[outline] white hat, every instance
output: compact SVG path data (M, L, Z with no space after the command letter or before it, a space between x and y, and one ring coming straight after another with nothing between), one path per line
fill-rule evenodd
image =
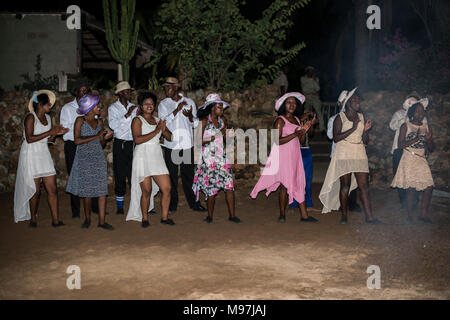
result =
M358 88L359 87L357 87L352 90L353 91L348 92L347 90L342 91L338 99L338 102L340 102L342 106L342 111L345 111L345 108L346 104L349 100L354 94Z
M49 90L38 90L40 91L35 91L33 92L33 96L31 97L27 106L29 111L32 112L34 111L33 104L33 102L37 103L37 96L42 95L40 94L45 94L49 97L50 107L51 108L52 108L56 101L56 98L55 93Z
M429 102L428 98L425 98L418 100L414 97L410 97L405 100L403 104L403 108L404 110L408 110L411 106L417 103L421 103L426 111Z
M134 90L127 81L121 81L116 85L116 89L115 94L117 94L122 91L130 89L130 90Z

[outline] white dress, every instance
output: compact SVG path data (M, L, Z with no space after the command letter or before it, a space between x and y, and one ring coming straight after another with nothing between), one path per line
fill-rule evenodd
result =
M360 121L357 126L356 130L346 138L336 143L336 147L327 171L325 179L320 192L319 198L323 205L322 213L328 213L334 210L338 210L340 206L339 196L340 188L340 177L345 175L351 173L351 183L349 192L357 188L357 182L354 173L369 173L368 160L364 144L362 140L362 136L364 132L364 118L362 114L358 113ZM346 117L345 112L340 112L339 115L342 122L342 133L352 128L353 122Z
M165 163L162 150L160 144L161 131L158 134L148 141L144 143L136 145L134 150L132 166L131 189L131 195L130 206L127 214L126 221L132 220L142 222L142 215L140 203L142 193L140 183L147 177L151 176L169 174L168 170ZM155 130L156 125L150 125L142 116L138 116L142 124L142 136ZM149 210L154 209L154 196L158 193L159 188L152 178L152 189ZM159 119L155 117L156 122L158 123Z
M48 141L48 137L33 143L27 143L25 136L25 129L23 135L23 142L20 151L15 185L14 202L14 214L15 222L30 220L31 216L30 210L29 201L36 192L36 187L33 179L56 175L53 161L47 145ZM34 119L34 135L38 135L51 129L51 120L50 116L46 114L47 126L43 125L34 112L32 112Z

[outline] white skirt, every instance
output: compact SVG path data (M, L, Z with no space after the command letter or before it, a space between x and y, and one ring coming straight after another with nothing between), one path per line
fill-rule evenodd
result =
M34 179L56 175L53 161L46 142L37 142L29 144L25 139L22 144L20 152L16 177L14 199L14 216L15 222L30 220L31 216L30 210L29 201L36 192L36 187Z
M130 206L126 217L126 221L142 221L142 215L140 203L142 192L140 184L145 178L160 175L169 174L167 167L165 163L161 147L159 144L151 143L147 144L136 145L133 155L131 186L131 195ZM149 211L154 208L154 197L159 191L159 187L152 178L152 190L150 200Z

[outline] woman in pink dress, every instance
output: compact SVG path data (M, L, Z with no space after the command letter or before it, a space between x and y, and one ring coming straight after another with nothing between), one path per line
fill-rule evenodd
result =
M251 198L256 198L258 193L263 190L266 190L266 196L280 188L279 198L280 212L279 222L286 222L285 213L288 202L293 204L294 198L299 204L301 221L306 222L319 222L315 218L308 216L305 200L305 176L300 148L300 143L305 140L305 134L312 125L312 121L308 121L302 126L297 113L297 107L305 102L305 96L297 92L291 92L284 95L276 102L275 109L278 114L273 127L279 131L279 143L274 144L263 172L259 180L251 193ZM279 162L282 158L283 163Z

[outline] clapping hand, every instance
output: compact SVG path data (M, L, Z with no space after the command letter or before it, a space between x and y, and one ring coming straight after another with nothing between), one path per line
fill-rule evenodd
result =
M371 129L372 125L373 124L371 120L367 120L364 127L364 131L367 131Z
M58 125L53 128L52 132L54 136L62 135L68 132L69 130L68 128L64 128L62 125Z
M166 128L166 121L164 120L160 120L157 125L156 129L158 129L162 132L164 132Z
M112 131L108 132L104 137L104 139L105 141L111 139L113 136L114 132Z

